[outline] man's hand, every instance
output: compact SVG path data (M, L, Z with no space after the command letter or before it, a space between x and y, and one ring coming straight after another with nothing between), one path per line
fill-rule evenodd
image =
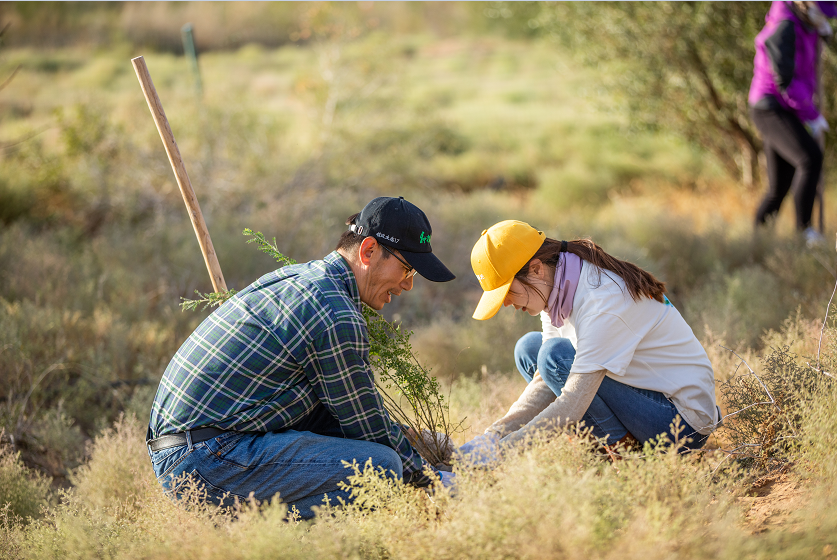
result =
M498 435L493 433L487 433L478 436L463 445L459 448L458 453L461 457L466 457L476 464L484 465L499 459L499 443L500 439Z

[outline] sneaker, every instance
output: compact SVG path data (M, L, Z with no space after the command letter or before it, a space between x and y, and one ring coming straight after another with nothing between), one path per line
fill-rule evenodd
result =
M825 244L825 239L823 235L818 231L811 227L807 227L803 232L803 237L805 238L806 244L809 248L820 246Z

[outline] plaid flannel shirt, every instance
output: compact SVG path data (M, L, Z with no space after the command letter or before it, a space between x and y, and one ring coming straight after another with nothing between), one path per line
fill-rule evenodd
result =
M402 458L404 481L425 485L429 479L422 473L423 461L404 436L400 427L390 419L375 385L369 362L369 344L366 324L361 312L361 302L354 274L339 253L333 252L323 260L285 267L264 276L237 294L208 317L182 345L165 370L151 411L150 430L152 437L204 427L214 427L226 430L266 432L286 429L303 419L321 403L337 421L344 437L378 443L394 449Z

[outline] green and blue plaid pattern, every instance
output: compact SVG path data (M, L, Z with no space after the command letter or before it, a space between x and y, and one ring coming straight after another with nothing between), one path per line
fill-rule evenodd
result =
M355 276L338 252L332 252L324 260L284 267L264 276L237 294L209 316L187 339L170 362L160 383L151 412L150 427L152 437L204 427L212 427L235 431L277 431L293 426L322 403L338 422L344 437L378 443L393 448L402 458L405 481L422 479L423 462L385 410L369 365L369 342Z

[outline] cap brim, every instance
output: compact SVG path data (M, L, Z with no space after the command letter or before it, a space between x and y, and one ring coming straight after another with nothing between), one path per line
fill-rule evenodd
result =
M425 253L418 253L400 250L402 257L423 277L431 281L438 282L446 282L455 279L455 275L431 252Z
M502 306L512 283L512 279L509 282L493 290L484 292L472 317L478 320L487 320L494 316Z

